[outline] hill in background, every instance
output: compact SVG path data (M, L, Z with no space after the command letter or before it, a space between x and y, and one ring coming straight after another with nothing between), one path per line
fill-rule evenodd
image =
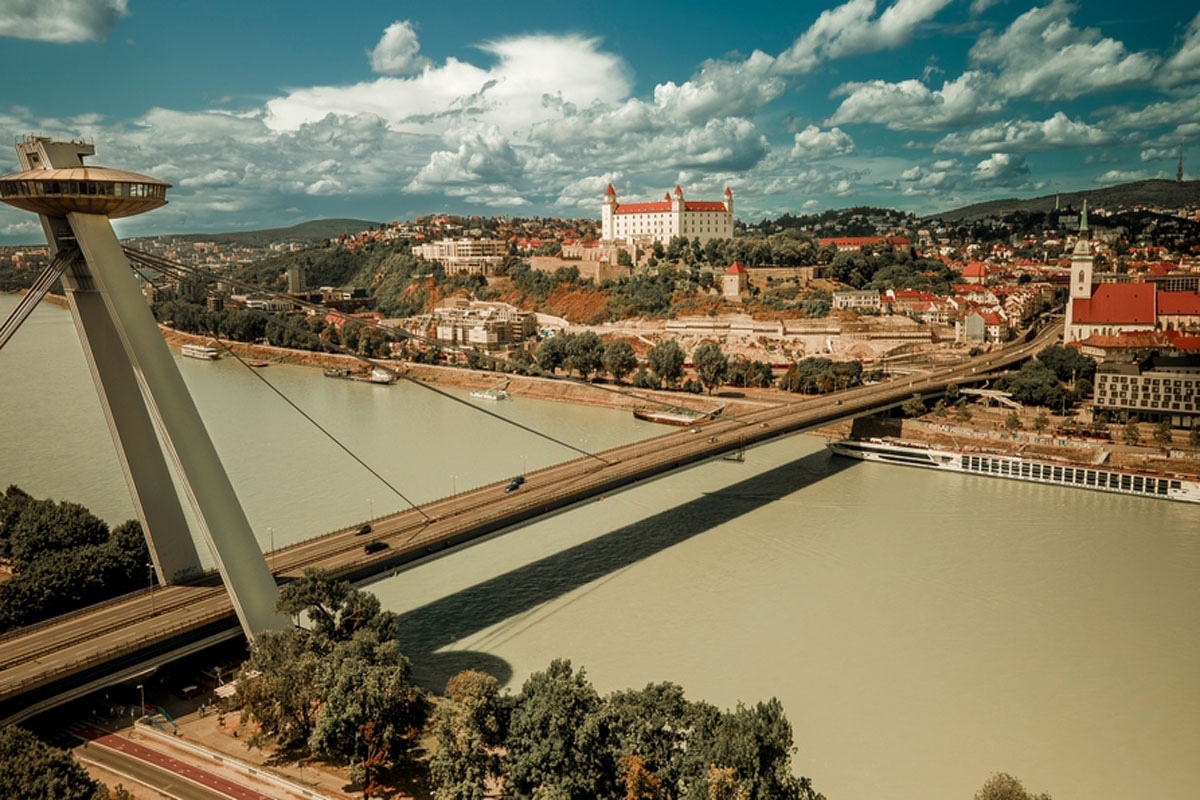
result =
M263 247L276 242L287 242L310 243L329 239L340 235L357 233L368 228L375 227L382 223L353 219L318 219L288 227L259 230L221 233L207 233L173 234L170 238L195 242L216 242L242 246Z
M1057 193L1030 199L1013 198L979 203L932 215L927 219L940 219L950 222L968 222L1017 211L1034 212L1046 212L1054 209L1056 196L1061 208L1079 208L1086 197L1091 207L1103 207L1111 210L1130 209L1135 206L1149 206L1165 208L1175 208L1200 205L1200 181L1182 181L1153 179L1090 190Z

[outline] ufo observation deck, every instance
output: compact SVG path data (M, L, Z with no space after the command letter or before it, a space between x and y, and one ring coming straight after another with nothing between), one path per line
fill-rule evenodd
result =
M0 178L0 201L22 209L51 217L63 217L72 212L100 215L110 218L126 217L161 207L167 203L165 196L169 184L134 172L95 166L30 169Z

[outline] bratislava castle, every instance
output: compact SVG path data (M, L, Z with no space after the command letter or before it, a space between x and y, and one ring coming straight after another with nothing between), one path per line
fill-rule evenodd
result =
M731 190L726 187L723 201L686 201L681 188L677 184L673 194L665 194L663 201L643 203L619 204L611 183L607 188L602 207L602 239L612 241L653 241L667 245L674 236L681 236L690 240L698 238L702 243L714 238L731 238L733 234L733 199Z

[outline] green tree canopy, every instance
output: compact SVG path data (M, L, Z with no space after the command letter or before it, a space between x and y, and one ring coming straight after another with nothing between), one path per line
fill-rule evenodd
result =
M728 358L721 350L720 346L713 342L706 342L697 347L693 355L693 363L698 378L710 395L715 388L720 386L727 376L729 365Z
M650 349L647 355L647 361L656 378L672 386L682 376L685 357L684 353L678 344L674 339L664 339Z
M637 360L632 347L629 342L623 339L617 339L608 343L604 349L603 360L604 367L618 383L637 367Z

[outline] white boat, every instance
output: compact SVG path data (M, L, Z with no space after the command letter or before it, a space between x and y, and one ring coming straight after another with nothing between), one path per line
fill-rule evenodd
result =
M995 477L1186 502L1200 503L1200 481L1195 477L1081 464L1044 458L980 451L956 451L937 449L923 444L881 439L846 439L829 443L828 447L836 454L857 459Z
M497 401L509 399L509 394L503 389L490 388L490 389L471 391L470 396L474 399L479 399L484 400Z
M191 344L184 344L181 348L181 355L188 357L209 360L217 360L220 356L220 351L213 347L203 345Z

